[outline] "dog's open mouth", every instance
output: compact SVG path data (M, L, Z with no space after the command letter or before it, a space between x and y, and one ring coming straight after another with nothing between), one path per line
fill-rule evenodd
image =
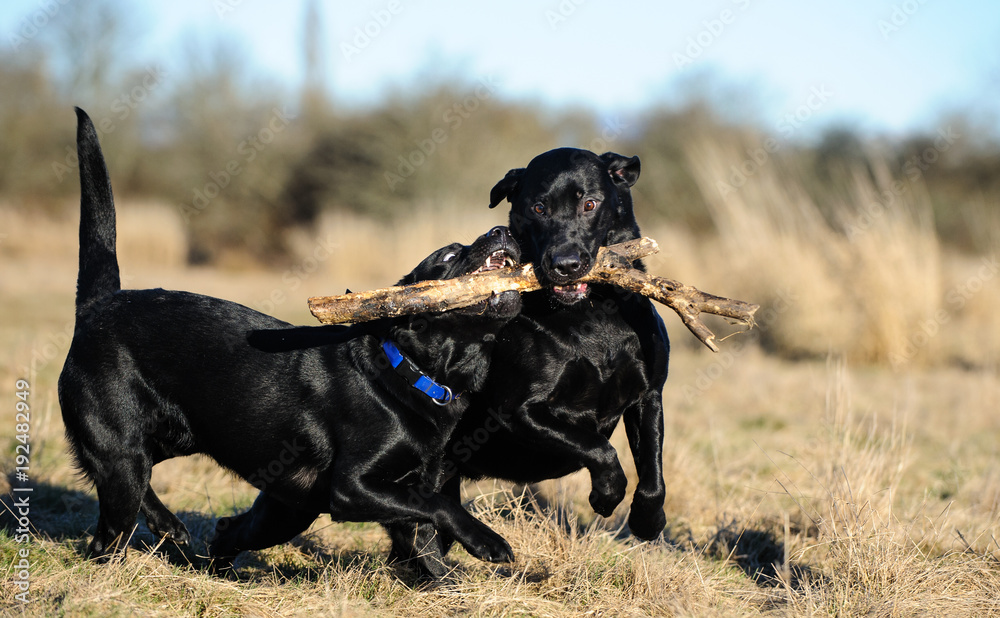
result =
M517 313L520 308L520 295L512 290L498 294L494 293L490 298L468 308L475 313L482 313L488 310L491 315L504 316L506 317ZM517 260L506 250L501 248L493 252L488 256L480 267L469 274L475 274L499 270L503 268L518 266Z
M555 285L551 288L554 294L561 301L569 303L575 302L581 300L587 296L589 289L587 282L565 285Z
M483 265L469 274L474 274L491 271L498 270L505 267L511 267L516 266L515 260L503 249L499 249L488 256Z

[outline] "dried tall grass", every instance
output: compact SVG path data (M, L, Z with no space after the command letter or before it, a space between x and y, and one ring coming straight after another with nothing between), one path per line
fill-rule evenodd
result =
M827 437L794 459L800 470L784 476L786 492L815 526L815 533L790 554L793 561L822 565L794 591L788 578L782 577L790 606L806 613L888 616L933 612L974 615L1000 611L1000 573L993 553L974 550L960 535L956 538L950 513L928 512L929 502L905 484L916 455L906 417L911 411L896 411L888 424L873 415L859 420L851 400L852 389L844 361L831 363L825 409ZM808 471L808 478L792 480L803 471Z
M118 255L121 264L144 266L152 265L171 268L183 267L187 258L187 241L180 213L165 202L128 202L117 208ZM0 254L11 260L75 264L78 254L78 214L69 217L55 218L44 212L33 213L7 205L0 204L0 221L3 225L4 234L0 242Z
M770 305L782 291L795 305L765 330L764 343L786 355L821 357L832 351L859 361L903 363L932 360L939 354L943 341L923 334L923 326L945 307L942 252L934 229L929 199L918 184L904 183L892 177L883 161L873 158L870 171L852 170L847 195L831 199L833 212L826 215L797 179L773 159L749 165L743 144L704 139L690 144L687 155L719 233L706 255L718 255L726 270L712 269L726 292Z

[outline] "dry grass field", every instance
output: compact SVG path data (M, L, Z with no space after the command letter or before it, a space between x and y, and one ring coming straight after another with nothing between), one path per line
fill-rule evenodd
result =
M10 614L87 616L498 615L552 616L915 615L960 616L1000 615L1000 344L998 254L962 254L939 246L920 190L912 187L887 204L874 199L884 188L863 177L831 221L797 188L764 166L748 185L725 197L714 187L735 155L718 144L692 145L719 234L697 236L677 227L646 226L664 250L649 261L650 270L717 293L762 303L760 329L725 340L718 355L699 346L671 313L664 316L675 344L665 396L666 532L657 543L640 543L622 533L628 500L612 518L595 518L587 503L589 477L579 474L527 488L486 481L464 487L468 506L512 543L518 563L497 568L453 550L454 582L415 588L406 573L386 564L387 540L378 525L334 523L323 517L292 543L241 557L239 581L215 578L206 572L205 542L216 517L248 507L255 491L202 457L171 460L155 468L152 484L167 506L180 515L197 541L187 549L159 546L141 523L125 563L102 567L81 559L97 517L95 493L75 476L66 449L55 386L72 330L77 242L76 220L51 220L0 208L0 341L7 352L0 360L0 435L4 480L14 472L16 380L30 384L30 544L18 544L10 483L3 481L0 605ZM302 325L313 323L304 305L306 297L391 283L431 250L453 240L470 240L505 216L481 207L437 207L394 225L345 215L325 217L315 234L292 239L298 252L293 265L274 270L229 267L187 268L182 224L172 208L157 204L121 203L119 207L119 257L126 286L183 289L229 298ZM30 549L30 603L16 601L18 549ZM1000 249L1000 226L983 213L981 230ZM615 436L623 464L635 479L623 434Z

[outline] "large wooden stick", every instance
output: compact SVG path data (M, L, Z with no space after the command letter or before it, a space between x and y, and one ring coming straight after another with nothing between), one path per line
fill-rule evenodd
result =
M321 323L361 322L380 318L395 317L426 312L440 312L476 304L504 291L528 292L542 289L531 264L517 266L444 280L434 280L336 296L313 297L308 300L310 310ZM651 275L633 267L632 262L659 250L657 243L649 237L601 248L592 271L577 282L611 284L644 295L673 309L696 337L715 352L719 351L714 334L699 318L699 313L710 313L737 320L752 329L759 305L712 295L670 279Z

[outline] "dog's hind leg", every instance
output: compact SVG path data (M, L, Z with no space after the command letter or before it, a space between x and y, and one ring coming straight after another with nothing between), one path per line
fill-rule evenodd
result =
M179 545L187 545L190 541L190 535L185 525L168 509L162 503L150 485L142 499L141 510L145 517L149 528L157 537L166 538Z
M209 544L209 554L213 559L213 571L223 572L231 568L233 559L242 551L263 549L287 542L308 528L311 523L319 516L318 512L298 510L272 497L265 492L261 492L249 510L237 516L220 518L216 525L215 533Z
M151 465L147 459L139 455L128 458L117 454L113 461L108 461L94 477L98 495L100 515L94 537L88 549L88 556L102 562L107 561L111 554L119 553L124 557L128 539L136 524L136 520L151 473Z
M145 447L145 430L142 408L129 384L118 376L135 375L135 370L121 364L103 369L99 367L100 353L94 352L97 357L74 360L72 350L59 380L59 397L67 437L80 470L96 487L99 503L99 517L94 536L87 550L87 556L104 563L113 554L120 552L122 558L149 485L153 461ZM89 364L97 368L86 372L82 367ZM100 346L92 345L87 349L100 350ZM79 349L74 339L73 350Z
M461 504L461 485L462 479L460 475L456 474L445 481L442 486L440 493L446 497L455 501L456 503ZM437 536L438 547L441 555L443 556L447 554L455 542L455 538L445 531L439 530Z
M448 573L449 568L442 559L450 550L455 540L449 533L436 529L431 523L398 523L385 526L392 541L390 561L404 563L414 568L420 576L439 579ZM443 483L440 493L446 497L460 503L461 476L455 475Z
M399 562L404 563L415 569L421 577L440 579L450 571L443 558L449 552L455 541L454 537L447 532L437 529L431 523L397 523L385 526L392 541L389 558L391 562ZM460 503L461 476L455 475L443 483L440 494Z
M450 569L443 559L441 533L436 530L432 524L426 523L396 523L385 526L392 541L392 548L389 555L389 561L404 564L414 569L420 577L439 579L447 575Z

